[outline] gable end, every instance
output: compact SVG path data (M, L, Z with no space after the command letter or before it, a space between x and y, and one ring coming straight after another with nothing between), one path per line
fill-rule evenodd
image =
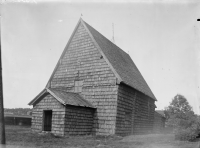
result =
M69 49L70 44L74 36L77 31L78 27L81 25L83 25L86 30L86 31L89 35L96 48L97 48L100 55L101 55L100 58L103 58L106 62L113 73L115 75L116 79L116 83L119 84L121 84L119 83L123 81L122 80L121 78L115 70L105 55L102 51L101 49L88 29L83 20L82 21L81 17L77 24L67 44L62 54L59 59L55 68L54 69L53 73L52 73L50 78L46 86L46 88L50 88L51 86L51 82L53 78L54 75L59 67L59 66L62 62L62 58L64 57L66 52L67 52L67 49Z

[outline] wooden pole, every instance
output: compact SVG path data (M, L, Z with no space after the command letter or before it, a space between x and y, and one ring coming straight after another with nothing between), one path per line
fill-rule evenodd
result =
M0 17L0 144L4 144L6 143L5 136L5 126L4 117L4 113L3 98L3 89L2 74L2 62L1 47L1 15Z
M198 114L200 114L200 105L199 108ZM200 18L199 18L196 20L200 22Z

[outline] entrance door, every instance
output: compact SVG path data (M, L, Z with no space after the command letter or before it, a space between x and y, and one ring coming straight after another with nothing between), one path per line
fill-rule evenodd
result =
M43 126L44 131L51 131L52 119L52 110L48 110L44 111L44 115L43 113L44 117L44 120L43 123L44 121Z

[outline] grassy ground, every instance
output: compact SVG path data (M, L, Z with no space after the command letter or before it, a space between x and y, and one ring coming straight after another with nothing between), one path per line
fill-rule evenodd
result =
M95 136L84 136L66 137L62 138L53 136L54 135L48 134L46 135L33 133L31 132L30 127L12 126L6 126L6 139L7 145L5 146L0 145L1 148L36 148L34 147L41 148L200 148L199 144L200 144L199 142L190 142L176 141L174 140L174 136L171 134L158 134L142 135L122 137L112 136L105 137Z

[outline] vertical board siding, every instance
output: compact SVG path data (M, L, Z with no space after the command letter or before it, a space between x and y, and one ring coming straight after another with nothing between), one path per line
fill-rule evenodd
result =
M80 107L73 106L67 105L65 115L66 113L65 120L65 135L85 135L92 134L93 130L94 120L94 115L95 109L92 108Z
M116 127L116 134L121 135L139 134L151 132L153 127L154 115L155 106L154 105L154 100L151 99L145 95L126 85L122 84L120 84L118 90L118 99L117 108Z
M52 96L51 95L47 95L39 102L34 106L32 113L32 131L37 132L42 132L43 130L43 111L46 110L52 110L52 127L51 132L55 134L63 136L64 135L64 131L65 107Z
M75 87L74 86L74 80L83 80L83 83L81 95L87 100L91 102L97 109L94 115L94 121L95 119L94 125L96 134L104 135L115 134L116 107L117 101L117 93L116 78L114 74L105 60L101 55L88 33L82 24L79 24L78 28L68 46L64 55L60 60L59 65L52 78L50 84L51 82L50 88L63 89L68 92L74 92Z

